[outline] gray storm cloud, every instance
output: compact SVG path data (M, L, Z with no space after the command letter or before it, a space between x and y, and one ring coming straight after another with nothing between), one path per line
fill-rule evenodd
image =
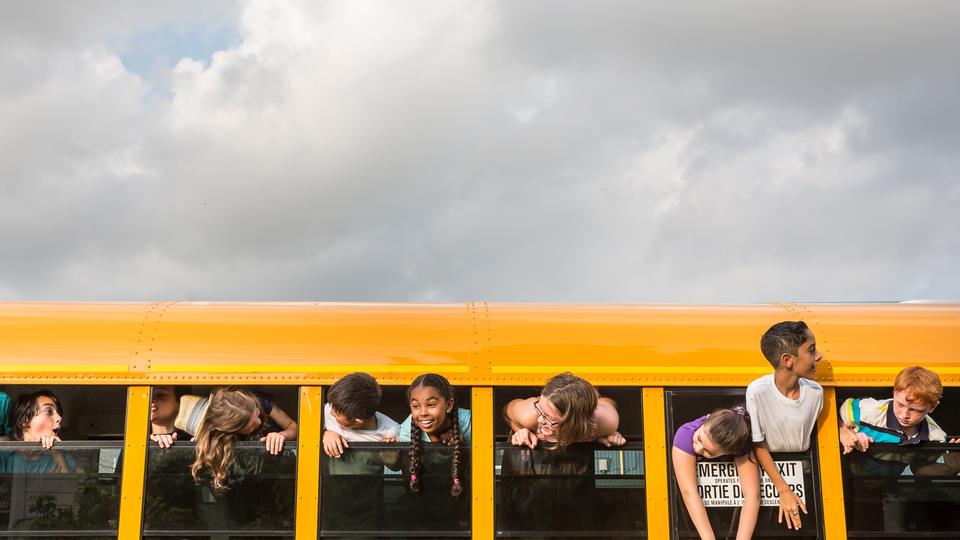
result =
M958 297L960 184L958 174L960 77L952 57L960 42L952 26L960 10L954 3L851 2L776 6L766 3L672 3L668 8L618 2L404 2L252 2L208 6L201 13L187 3L159 7L9 8L0 28L0 297L14 299L356 300L646 302L836 301ZM239 37L209 57L176 59L142 74L122 61L140 35L230 25Z

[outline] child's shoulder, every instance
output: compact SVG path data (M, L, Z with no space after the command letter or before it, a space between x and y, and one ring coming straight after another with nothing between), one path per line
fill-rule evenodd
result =
M774 379L773 374L766 374L755 379L748 384L747 388L747 392L750 393L758 392L767 387L774 386Z

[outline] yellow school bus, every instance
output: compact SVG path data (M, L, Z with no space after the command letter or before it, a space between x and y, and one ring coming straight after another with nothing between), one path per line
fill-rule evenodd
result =
M0 538L79 536L94 538L316 538L320 537L689 538L696 537L670 475L669 450L675 427L719 407L742 401L746 384L772 370L759 351L759 337L772 323L802 319L812 328L824 357L815 378L824 388L824 406L809 452L775 456L788 482L802 492L808 512L799 532L777 525L776 507L766 500L754 536L768 538L954 538L960 528L960 477L911 475L910 460L944 461L949 445L880 448L875 451L903 458L903 469L878 473L860 461L876 456L841 456L837 432L837 405L848 397L889 397L896 372L911 364L936 370L945 386L944 400L933 416L950 435L960 433L960 303L680 305L370 304L322 303L7 303L0 303L0 390L15 404L17 396L50 388L64 403L62 441L45 451L35 443L0 441ZM384 388L381 410L400 422L408 413L404 391L418 373L439 372L455 384L460 405L472 411L472 438L465 492L455 499L443 488L445 447L430 447L438 490L409 493L403 472L376 465L362 473L338 474L321 449L324 390L341 377L356 370L373 374ZM299 437L278 456L268 456L259 443L239 444L233 483L225 495L193 482L187 469L193 458L193 444L183 440L163 450L148 438L152 387L169 386L199 395L221 385L245 386L268 395L300 423ZM561 451L511 448L500 410L511 398L535 395L549 377L565 370L587 379L617 402L626 446L609 449L588 444ZM738 509L728 464L718 460L700 467L702 491L717 538L735 536ZM373 459L385 452L404 452L404 445L371 443L352 446L348 453ZM62 465L56 472L42 468L54 454Z

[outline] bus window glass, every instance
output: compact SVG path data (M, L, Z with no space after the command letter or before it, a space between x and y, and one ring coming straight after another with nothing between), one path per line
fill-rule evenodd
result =
M0 388L0 400L4 401L9 414L0 443L0 537L28 535L54 537L72 536L80 532L89 537L113 537L117 534L126 388L97 386L48 386L40 387L7 385ZM51 449L44 449L39 441L45 433L58 436Z
M887 537L905 540L953 535L960 526L960 445L925 442L909 445L872 443L866 452L855 451L842 457L847 529L850 537ZM930 415L950 439L960 436L960 388L946 388L940 404ZM881 388L852 388L838 389L838 406L842 406L845 400L869 397L879 400L891 398L891 387Z
M785 525L778 523L778 494L765 474L761 474L761 504L754 536L766 538L824 538L819 491L819 463L814 436L808 452L772 454L783 478L804 500L808 513L802 516L802 528L798 531L788 530ZM698 534L690 518L677 486L671 458L674 434L681 425L721 408L732 408L744 403L746 389L670 389L665 392L667 419L667 447L666 456L669 472L671 522L674 538L698 538ZM735 537L738 528L742 498L737 470L731 457L698 460L698 488L716 537Z
M414 537L449 538L470 536L471 473L470 444L462 444L459 455L461 493L455 497L451 494L452 485L451 468L455 449L439 443L424 443L420 455L419 493L410 489L410 443L352 442L340 457L333 458L321 453L320 537L365 537L374 536L394 538ZM384 386L379 412L401 424L410 413L406 400L406 388ZM470 410L470 388L456 388L456 397L460 408Z
M285 441L277 454L269 453L260 438L248 435L233 442L232 457L221 486L216 486L210 468L201 468L198 474L199 482L194 481L191 468L197 456L197 442L176 440L171 448L162 448L152 440L148 448L144 498L143 537L161 537L218 538L255 533L261 537L292 537L294 530L295 497L297 457L295 441ZM267 408L278 408L295 421L297 416L297 387L260 387L249 389L255 398ZM212 387L193 387L188 393L178 390L180 407L193 407L202 402L194 397L209 398L216 389ZM178 420L177 428L191 434L199 426L186 426ZM275 431L273 426L263 431Z
M642 393L640 388L599 387L600 394L616 402L621 421L619 430L628 441L624 446L608 448L595 443L576 443L559 450L543 443L534 449L513 446L509 441L509 426L501 419L497 427L498 434L495 455L495 510L496 532L498 536L544 536L559 535L570 538L586 538L616 536L633 537L646 535L645 487L642 430ZM512 399L533 397L541 390L535 387L511 387L495 389L495 418L502 418L500 412Z

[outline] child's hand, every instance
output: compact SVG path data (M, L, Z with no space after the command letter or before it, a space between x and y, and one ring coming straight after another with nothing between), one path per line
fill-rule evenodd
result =
M177 438L176 432L172 433L150 434L150 439L158 444L162 448L168 448L172 447Z
M395 443L399 442L399 441L398 437L386 437L381 441L384 443Z
M616 431L608 435L598 437L596 441L603 445L607 447L616 446L621 446L626 443L626 439L618 432Z
M338 433L328 430L324 432L322 439L322 443L324 451L329 457L336 458L340 458L344 451L344 449L349 447L348 441Z
M53 447L55 441L62 441L54 432L50 432L42 435L40 440L41 444L44 449L49 449Z
M778 523L786 522L788 529L794 529L799 530L802 525L800 518L800 509L804 514L808 513L805 506L796 494L785 485L783 490L778 489L780 494L779 501L779 508Z
M839 428L839 439L842 449L842 453L845 455L853 451L857 442L856 435L848 425L844 424Z
M863 433L858 432L856 435L856 441L854 445L855 449L862 451L866 451L869 447L870 443L875 442L872 438Z
M960 444L960 437L956 438L953 438L948 441L951 444Z
M278 455L283 449L283 445L286 438L284 434L279 432L271 432L260 439L261 442L265 442L265 449L272 455Z
M511 443L516 446L527 446L534 449L537 446L538 442L537 436L527 428L522 428L514 433L511 439Z

